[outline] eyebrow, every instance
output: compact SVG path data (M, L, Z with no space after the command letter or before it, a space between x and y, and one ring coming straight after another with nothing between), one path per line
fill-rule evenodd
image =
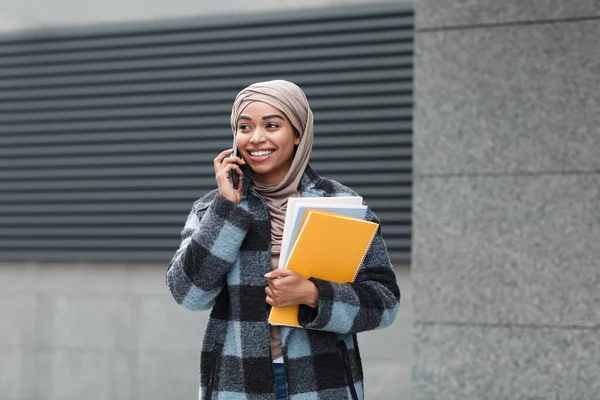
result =
M284 119L281 115L277 114L270 114L272 115L267 115L263 116L262 120L265 120L273 118L278 118L282 120L284 120Z
M267 120L273 118L278 118L282 120L282 121L286 121L285 120L281 115L277 114L272 114L270 115L266 115L262 117L262 120ZM252 120L250 117L243 115L241 115L238 119L238 121L243 120L251 121Z

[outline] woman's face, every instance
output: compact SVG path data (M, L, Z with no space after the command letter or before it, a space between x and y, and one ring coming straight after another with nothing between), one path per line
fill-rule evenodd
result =
M252 170L257 179L266 184L273 184L278 183L284 178L292 163L294 155L294 148L300 140L291 123L283 112L263 102L251 102L242 112L237 122L236 131L236 142L238 149L238 153Z

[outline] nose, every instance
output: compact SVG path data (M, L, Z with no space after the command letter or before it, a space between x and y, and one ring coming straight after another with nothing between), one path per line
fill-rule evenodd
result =
M253 132L251 138L250 137L250 142L254 144L264 142L266 139L264 133L264 131L260 128L256 128Z

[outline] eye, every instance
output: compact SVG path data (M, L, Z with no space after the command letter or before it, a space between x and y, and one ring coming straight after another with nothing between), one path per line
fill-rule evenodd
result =
M247 124L241 124L238 126L238 130L247 130L251 129L251 126Z
M276 123L272 122L268 124L267 123L267 128L274 129L280 128L278 127L280 126Z

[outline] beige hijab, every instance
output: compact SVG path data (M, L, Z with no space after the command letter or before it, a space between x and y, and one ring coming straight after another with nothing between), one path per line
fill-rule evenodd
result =
M312 149L314 133L313 122L313 115L304 92L296 85L290 82L282 80L274 80L266 82L255 83L242 90L237 96L232 107L231 126L235 136L238 118L249 104L256 101L263 102L272 106L283 112L300 135L300 142L297 148L291 167L281 182L274 184L267 184L260 182L248 167L245 171L253 181L253 185L256 189L266 200L271 218L271 238L273 255L279 255L284 222L288 199L299 195L299 184L310 157Z

